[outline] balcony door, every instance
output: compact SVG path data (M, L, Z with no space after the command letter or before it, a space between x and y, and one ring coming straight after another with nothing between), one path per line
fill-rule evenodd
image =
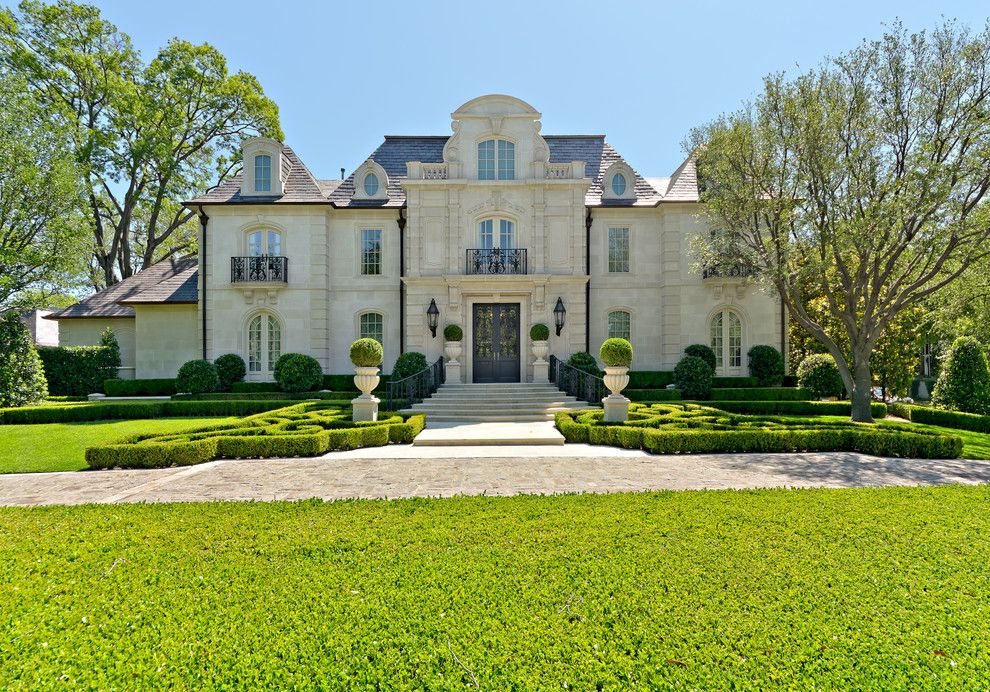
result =
M489 303L473 305L473 312L472 381L476 383L514 383L520 381L520 303Z

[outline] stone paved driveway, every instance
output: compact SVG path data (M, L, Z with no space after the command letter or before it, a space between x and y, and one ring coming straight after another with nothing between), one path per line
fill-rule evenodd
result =
M27 505L179 501L389 498L420 496L544 494L575 492L616 492L667 489L707 489L789 487L852 487L906 485L974 484L990 481L990 462L959 460L948 461L883 459L854 454L768 454L651 456L637 451L615 450L579 445L551 448L431 448L396 447L330 454L320 458L277 460L223 460L186 468L137 471L104 471L0 475L0 505Z

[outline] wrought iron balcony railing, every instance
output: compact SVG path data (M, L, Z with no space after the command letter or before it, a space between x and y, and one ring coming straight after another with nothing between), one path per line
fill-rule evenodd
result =
M755 269L736 264L727 266L711 266L703 267L702 272L703 279L743 279L752 277L756 275Z
M287 257L263 255L264 256L236 257L231 257L231 282L287 283Z
M466 274L510 274L523 275L528 273L527 264L527 249L466 249Z

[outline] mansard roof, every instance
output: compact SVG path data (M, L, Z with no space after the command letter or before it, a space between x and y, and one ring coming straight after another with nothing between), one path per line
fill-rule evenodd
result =
M196 257L171 258L161 261L73 305L53 312L45 319L61 319L103 317L134 317L133 304L170 304L197 303L198 262Z

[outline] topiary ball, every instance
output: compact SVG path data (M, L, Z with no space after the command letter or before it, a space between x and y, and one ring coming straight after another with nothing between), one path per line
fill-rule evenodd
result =
M709 397L712 389L713 377L713 370L703 358L689 355L682 358L676 366L674 372L674 383L684 399L705 399Z
M567 364L576 369L597 376L601 376L602 372L599 368L597 362L593 356L586 352L576 352L568 358Z
M234 383L243 381L246 375L246 365L243 359L237 354L230 353L219 356L215 359L214 363L217 368L220 381L220 387L222 391L230 391Z
M621 338L609 338L602 343L599 354L602 361L609 367L630 367L633 357L633 348L628 340Z
M287 353L279 357L274 366L274 378L284 392L300 392L316 390L322 385L323 379L322 367L316 359L308 355L296 353Z
M530 338L534 341L545 341L549 339L550 332L548 326L541 323L539 323L532 326L530 330Z
M406 378L416 374L428 368L428 364L424 354L417 352L407 352L400 355L397 359L392 371L391 380L394 381Z
M383 351L382 346L377 340L370 338L362 338L353 342L350 348L350 358L353 364L357 367L376 367L380 366L383 360Z
M800 364L797 370L799 386L808 389L818 398L833 397L841 396L844 387L838 367L833 357L829 354L813 354L804 359Z
M689 346L685 350L685 355L700 358L705 361L714 374L716 369L716 356L714 351L708 345L700 344L694 344Z
M450 341L461 341L463 338L463 332L461 327L455 324L450 324L445 327L443 332L445 340Z
M193 360L185 363L180 367L175 382L176 392L198 394L218 391L220 387L220 379L217 365L206 360Z
M749 369L750 376L755 377L759 387L776 387L782 384L784 376L784 361L779 351L771 345L755 345L748 351Z
M955 340L947 353L933 391L931 400L934 407L971 413L990 413L990 375L982 345L973 337L960 337Z

